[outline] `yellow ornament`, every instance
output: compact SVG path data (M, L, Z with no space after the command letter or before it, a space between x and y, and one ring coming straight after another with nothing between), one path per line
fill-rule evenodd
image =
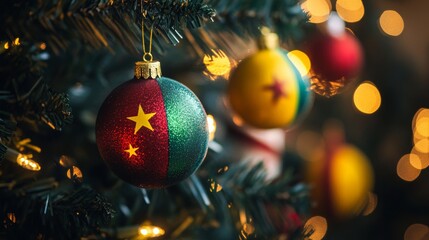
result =
M235 71L231 74L228 92L230 103L233 110L247 123L255 127L267 129L272 128L284 128L289 126L307 109L311 99L311 94L308 89L308 85L302 78L299 72L288 58L287 51L276 47L277 43L271 41L263 45L261 50L240 62Z
M346 218L360 213L366 202L369 193L373 186L373 173L368 158L358 149L350 145L342 145L330 151L320 151L315 154L309 164L308 173L308 177L312 190L312 196L316 203L316 208L322 214L338 218Z

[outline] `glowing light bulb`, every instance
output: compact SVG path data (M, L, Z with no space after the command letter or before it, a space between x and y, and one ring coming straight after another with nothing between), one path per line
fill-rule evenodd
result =
M141 233L139 234L146 238L153 238L161 236L165 234L165 230L157 226L155 226L147 224L143 224L143 225L139 227L139 231L137 232Z
M20 39L19 38L15 38L14 42L13 40L13 45L17 45L16 46L20 45Z
M16 160L16 163L22 167L28 170L35 171L39 171L41 170L41 166L35 161L31 159L28 158L28 156L21 154L19 154Z
M74 166L68 170L67 173L67 177L70 179L76 179L80 181L83 179L83 175L81 171L78 167Z

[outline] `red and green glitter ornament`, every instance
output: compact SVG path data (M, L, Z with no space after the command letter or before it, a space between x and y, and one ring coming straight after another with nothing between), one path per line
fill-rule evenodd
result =
M161 77L161 70L159 61L146 61L142 62L136 62L135 77L119 86L106 98L99 111L96 123L96 140L101 156L115 174L125 181L136 186L144 188L161 188L175 184L187 178L196 171L201 164L206 154L208 147L208 138L209 134L206 113L201 103L192 91L182 84L169 78Z

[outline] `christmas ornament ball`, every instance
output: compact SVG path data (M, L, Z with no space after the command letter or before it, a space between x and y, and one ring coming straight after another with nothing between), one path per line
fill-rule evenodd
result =
M280 48L274 48L272 49L263 49L241 61L230 77L228 91L229 101L232 108L246 123L254 127L263 129L278 128L288 128L294 123L310 108L312 96L307 82L300 74L291 61L287 58L287 51Z
M175 184L185 179L195 172L202 162L208 149L208 130L205 110L199 100L188 88L176 81L163 77L140 79L135 78L122 84L111 92L102 105L97 116L96 127L96 140L100 154L114 173L127 182L142 188L160 188Z
M334 36L327 34L319 34L310 41L307 45L307 52L312 64L312 73L314 76L312 79L313 90L314 89L316 93L326 96L331 96L337 94L359 74L363 64L363 51L361 45L355 36L349 33L344 33L338 36Z
M373 185L373 172L368 159L361 151L354 146L343 144L331 150L320 151L315 153L308 166L307 177L312 188L311 196L316 202L316 209L320 214L340 219L351 217L358 214L362 209L367 199L368 194L371 190Z

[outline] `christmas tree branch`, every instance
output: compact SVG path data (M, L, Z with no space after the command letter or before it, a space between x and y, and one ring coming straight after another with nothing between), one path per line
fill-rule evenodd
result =
M58 93L51 89L43 79L42 74L42 70L44 66L43 62L34 60L36 53L31 51L27 46L16 46L6 52L0 54L0 63L4 66L10 66L0 68L0 74L6 79L0 83L0 89L7 93L4 97L0 99L2 103L0 111L10 113L9 118L17 121L21 121L43 123L56 130L61 130L64 125L71 123L72 119L71 109L67 95L63 93Z
M75 42L81 42L91 48L110 47L116 41L133 53L138 53L137 48L140 38L140 28L143 15L145 16L145 26L154 27L156 37L160 37L175 46L183 36L179 32L184 28L198 28L206 21L212 18L215 14L214 10L205 4L203 0L188 1L184 0L164 0L158 1L136 0L125 1L115 0L108 1L96 0L75 1L69 0L62 1L38 1L34 2L22 1L16 1L12 3L2 3L1 9L6 9L14 14L5 14L2 20L4 31L11 37L20 37L26 41L46 43L54 53L58 53L62 50L73 47ZM157 38L153 46L159 49L159 42ZM16 21L16 19L25 19L25 21ZM47 34L39 34L42 32Z
M51 178L34 181L34 179L24 178L19 178L15 176L12 181L0 181L0 205L2 206L0 214L3 224L0 225L0 235L10 239L38 238L45 239L77 239L84 236L97 233L100 226L105 224L113 217L113 211L109 203L99 194L88 187L83 186L67 187L66 183L57 181Z
M199 49L197 51L201 51L207 54L212 55L211 49L221 49L229 56L236 57L238 54L236 49L241 47L248 48L248 42L260 36L260 27L265 26L270 28L279 35L283 41L291 41L301 39L304 33L303 26L307 21L308 17L301 8L298 0L269 0L265 1L253 0L213 0L209 3L213 5L217 12L215 20L217 24L209 25L200 31L205 31L199 34L194 34L194 38L186 38L191 40L192 46L196 43L201 43L196 45Z
M150 1L144 0L122 1L117 0L108 1L94 0L76 1L67 0L59 2L53 1L34 2L22 1L11 3L2 3L1 9L12 9L13 14L3 14L2 28L9 40L19 37L26 41L46 44L50 50L57 54L66 49L83 46L88 49L96 49L105 47L113 51L118 44L137 56L141 54L141 20L144 15L146 28L154 27L154 51L162 52L165 46L164 41L176 46L184 37L187 46L199 57L205 54L214 55L212 49L222 49L230 56L236 55L232 45L240 40L250 40L259 35L259 26L268 26L278 33L282 40L298 39L303 36L302 26L308 20L307 16L300 7L298 0L272 0L266 1L250 0L214 0L208 1L212 8L202 0L168 0ZM215 8L217 12L216 24L210 24L201 29L204 22L215 17ZM19 18L25 21L15 21Z

